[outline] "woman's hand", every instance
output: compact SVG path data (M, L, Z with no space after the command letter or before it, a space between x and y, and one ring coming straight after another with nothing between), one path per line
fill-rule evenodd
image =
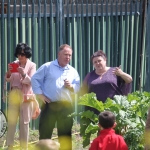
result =
M20 67L17 68L18 72L23 76L21 77L25 77L26 73L25 75L24 68Z
M115 68L116 69L113 69L112 73L118 76L120 76L124 73L123 72L121 69L121 64L120 66Z
M125 82L125 83L129 83L132 82L132 77L128 74L122 71L121 68L121 64L120 66L115 68L116 69L113 69L112 73L116 75L121 77Z
M11 70L14 68L12 66L8 64L8 72L12 73L11 72Z
M8 79L11 75L11 70L14 68L12 66L8 64L8 70L6 74Z

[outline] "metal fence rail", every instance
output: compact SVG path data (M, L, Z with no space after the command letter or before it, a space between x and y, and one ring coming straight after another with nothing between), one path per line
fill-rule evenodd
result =
M149 39L149 35L146 36L146 22L143 15L146 14L146 19L150 15L147 10L148 1L142 0L89 0L76 0L72 1L62 0L21 0L0 0L0 43L1 51L0 49L1 61L1 96L2 98L3 82L3 77L7 69L7 64L15 59L13 55L15 47L18 42L26 42L33 48L33 55L32 59L37 65L37 67L48 61L54 60L57 56L58 47L65 42L73 47L73 58L71 63L78 71L81 77L81 82L86 74L93 69L93 67L89 60L94 51L101 49L107 54L109 66L117 66L121 65L124 71L132 75L133 79L133 91L144 89L142 88L148 89L148 85L145 86L148 67L145 65L150 63L148 58L149 54L146 50ZM3 110L7 110L7 103L5 104L1 101L0 105ZM75 111L77 111L77 102L75 102Z

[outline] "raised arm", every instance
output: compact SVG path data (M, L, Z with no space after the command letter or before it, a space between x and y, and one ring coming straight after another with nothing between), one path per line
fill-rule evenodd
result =
M130 75L126 73L121 70L121 66L118 66L120 67L116 67L114 70L113 68L113 74L114 74L121 77L125 82L126 83L131 83L132 81L132 77Z

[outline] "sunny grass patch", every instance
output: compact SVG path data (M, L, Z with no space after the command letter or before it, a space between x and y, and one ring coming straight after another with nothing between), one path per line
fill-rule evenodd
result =
M89 148L89 146L88 146L84 148L83 147L82 142L83 144L83 139L80 135L80 124L75 121L74 120L74 124L72 130L72 144L73 150L88 150ZM34 147L34 146L39 139L39 131L37 130L31 130L30 128L29 144L28 149L31 150L35 150ZM19 139L18 141L19 136L19 132L16 132L15 137L15 143L14 150L20 150L19 143ZM0 150L5 150L3 149L7 147L5 145L6 139L6 132L5 135L1 138L0 139ZM57 129L55 128L53 132L53 140L58 141L57 134ZM92 138L91 136L91 140L95 138L97 136L95 135L94 134Z

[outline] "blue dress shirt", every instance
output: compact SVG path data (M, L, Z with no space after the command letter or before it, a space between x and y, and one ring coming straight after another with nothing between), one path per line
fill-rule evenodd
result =
M68 64L67 66L63 67L62 67L58 64L58 60L56 59L57 60L53 61L43 64L36 72L32 77L31 80L32 87L34 94L43 94L53 102L64 100L66 100L72 102L72 96L73 92L72 92L68 89L64 87L64 81L65 79L69 80L73 87L74 91L74 93L77 93L79 91L80 87L80 78L78 72L73 67Z

